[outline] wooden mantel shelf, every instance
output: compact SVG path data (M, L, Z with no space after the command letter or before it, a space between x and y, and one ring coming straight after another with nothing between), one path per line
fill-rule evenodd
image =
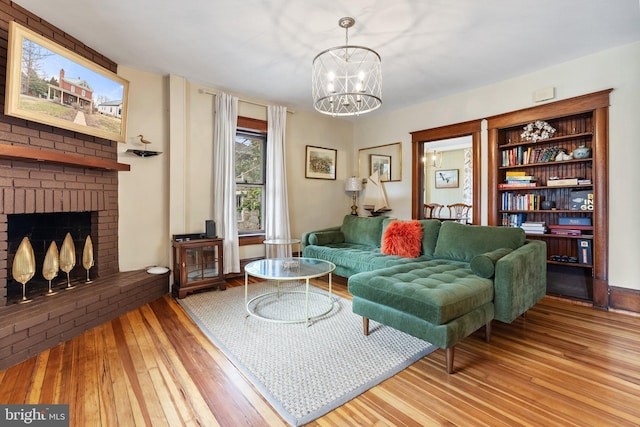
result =
M30 147L4 144L0 144L0 158L12 160L31 161L44 162L67 165L89 168L116 171L130 171L130 165L116 162L111 160L94 157L90 157L69 153L42 150Z

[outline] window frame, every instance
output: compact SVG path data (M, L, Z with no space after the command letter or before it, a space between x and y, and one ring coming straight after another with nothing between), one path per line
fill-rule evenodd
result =
M265 168L264 191L266 191L266 165L267 133L268 125L266 120L263 120L240 116L238 116L236 134L240 133L245 133L263 136L265 141L264 148L263 168ZM243 233L238 232L239 246L262 244L266 235L264 229L260 231Z

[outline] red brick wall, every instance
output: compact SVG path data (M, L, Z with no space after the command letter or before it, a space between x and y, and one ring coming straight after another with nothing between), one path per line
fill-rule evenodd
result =
M118 172L13 160L0 160L0 310L5 306L7 270L7 215L16 213L39 213L85 211L97 211L98 223L93 225L92 236L96 266L92 273L99 276L118 272ZM86 135L4 115L4 105L9 21L15 21L113 72L117 72L117 64L105 57L71 36L10 1L0 0L0 144L23 145L44 150L50 150L117 160L117 142Z

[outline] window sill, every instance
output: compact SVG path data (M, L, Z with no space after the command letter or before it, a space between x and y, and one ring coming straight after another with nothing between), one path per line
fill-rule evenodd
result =
M262 244L265 239L265 234L252 234L250 235L239 235L239 246L254 245Z

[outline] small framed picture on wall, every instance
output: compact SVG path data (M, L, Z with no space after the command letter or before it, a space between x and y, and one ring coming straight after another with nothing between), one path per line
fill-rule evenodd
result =
M370 168L371 174L378 172L381 181L389 181L391 174L391 156L374 154L370 154Z
M447 170L435 170L435 188L459 188L459 169L449 169Z
M306 145L305 173L305 178L336 180L336 172L337 150Z

